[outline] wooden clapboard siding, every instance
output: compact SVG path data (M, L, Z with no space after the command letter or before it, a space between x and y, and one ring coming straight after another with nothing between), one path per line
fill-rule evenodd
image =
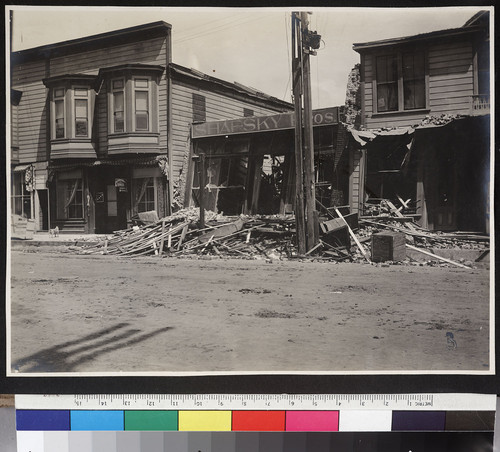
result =
M99 157L105 157L107 153L108 120L108 111L107 88L106 83L103 83L97 96L96 97L96 112L97 116L95 119L97 127L96 126L97 134L97 139L98 145L96 150Z
M18 134L19 130L18 122L19 118L18 112L19 108L17 105L11 105L11 147L17 148L19 145L19 138Z
M471 42L463 39L453 41L422 44L426 48L428 69L428 104L426 109L413 112L409 111L374 114L374 102L373 83L375 79L374 54L369 53L363 56L364 65L363 70L364 82L363 86L364 94L364 125L369 128L394 127L404 127L416 125L427 115L456 114L470 114L471 101L474 90L473 47ZM389 49L386 53L397 52L398 48L394 47Z
M172 158L172 165L174 177L183 171L185 162L190 148L189 143L190 124L193 122L193 108L192 95L197 94L205 97L206 115L206 121L212 121L243 117L244 113L244 108L251 108L256 116L277 113L277 109L267 108L256 105L250 101L246 102L232 97L230 94L226 95L206 89L199 88L195 83L191 86L186 83L180 83L174 80L172 90L172 131L171 129L173 147Z
M123 64L134 63L153 64L166 65L166 42L164 38L158 38L98 49L51 59L50 64L50 75L54 76L68 74L97 74L99 69Z
M44 61L36 61L12 66L12 88L22 92L22 96L17 111L18 118L17 122L18 128L19 163L29 163L37 161L42 161L47 159L47 140L46 136L47 126L47 113L46 109L47 91L41 80L46 76L46 69Z

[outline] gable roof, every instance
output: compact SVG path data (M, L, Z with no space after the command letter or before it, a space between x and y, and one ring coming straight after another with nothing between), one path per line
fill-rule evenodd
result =
M414 35L360 43L354 43L352 49L360 53L366 50L388 46L439 39L447 38L484 31L488 24L489 12L487 11L480 11L469 19L462 27L441 30Z
M209 75L194 69L192 69L173 63L169 63L169 69L172 79L187 80L204 84L208 86L214 87L227 92L228 90L234 93L245 97L264 102L274 104L275 107L283 111L288 111L293 109L293 105L288 102L266 94L260 91L237 82L232 83Z
M134 41L142 39L150 39L168 34L173 26L163 21L154 22L98 34L37 47L19 51L15 51L11 53L12 62L17 63L48 58L52 58L86 51Z

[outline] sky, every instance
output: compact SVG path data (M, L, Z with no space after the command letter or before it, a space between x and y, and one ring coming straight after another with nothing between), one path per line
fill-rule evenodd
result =
M161 20L172 25L173 62L231 82L236 81L283 100L291 101L291 8L199 8L138 7L132 8L104 7L65 7L17 6L5 8L13 10L11 48L15 51L63 41ZM322 42L316 56L311 56L311 87L313 108L322 108L344 104L347 80L350 70L359 60L359 56L352 48L351 44L411 35L444 29L460 27L482 7L449 7L445 8L310 8L310 28L322 36Z

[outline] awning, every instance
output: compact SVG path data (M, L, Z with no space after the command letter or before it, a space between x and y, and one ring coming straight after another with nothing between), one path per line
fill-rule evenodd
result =
M168 164L168 157L165 155L157 155L155 156L150 156L135 158L109 159L103 159L66 163L53 163L49 164L48 169L52 174L57 171L64 170L75 169L85 167L112 166L123 166L127 165L148 166L153 166L158 165L163 175L168 177L168 173L169 169Z
M26 164L20 165L15 166L12 171L15 172L21 172L25 171L30 167L32 166L31 162L30 164Z
M353 128L349 128L348 130L356 141L362 145L360 146L366 146L370 142L379 137L395 137L407 135L409 136L413 134L416 130L412 127L399 128L388 130L356 130Z

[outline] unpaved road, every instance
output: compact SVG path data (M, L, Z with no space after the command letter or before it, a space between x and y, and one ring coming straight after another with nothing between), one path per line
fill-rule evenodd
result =
M349 264L253 261L249 260L207 260L143 258L129 259L106 256L87 256L14 249L11 255L11 338L12 372L125 372L272 371L399 371L428 370L487 371L489 367L489 271L482 269L400 266L381 267L365 264ZM457 345L456 350L448 347L446 332L453 332Z

